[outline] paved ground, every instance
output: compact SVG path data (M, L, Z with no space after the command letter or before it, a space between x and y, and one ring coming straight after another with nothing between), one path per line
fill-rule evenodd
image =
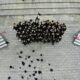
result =
M55 78L57 80L80 80L80 48L79 46L75 46L72 44L73 36L79 29L80 31L80 16L76 15L55 15L51 16L45 16L43 17L44 16L39 17L43 20L44 19L53 19L57 21L57 20L61 22L64 22L66 24L67 28L67 30L64 35L62 41L57 44L54 45L54 46L50 44L46 44L38 43L40 44L34 43L33 43L29 45L25 46L20 43L17 39L15 35L17 33L11 28L13 27L13 23L16 22L20 21L21 20L28 19L32 17L33 18L35 18L35 16L15 16L17 17L11 16L6 16L0 17L0 32L6 31L6 34L4 34L7 38L10 43L8 47L1 50L0 51L0 80L7 80L7 77L10 75L14 77L15 78L11 80L22 80L17 77L20 75L20 71L18 70L17 69L17 68L13 71L12 72L9 68L9 65L15 65L13 66L19 67L20 60L17 58L17 54L15 54L21 50L25 51L24 52L23 56L31 54L30 55L34 58L38 57L38 54L42 53L44 54L44 58L43 67L40 68L43 70L45 69L44 73L46 74L44 75L42 75L40 80L53 80ZM53 74L48 74L46 62L47 63L49 62L51 63L54 70ZM35 49L35 53L32 53L32 50ZM39 66L42 64L36 64L35 62L34 66L35 64ZM17 75L15 74L19 74Z

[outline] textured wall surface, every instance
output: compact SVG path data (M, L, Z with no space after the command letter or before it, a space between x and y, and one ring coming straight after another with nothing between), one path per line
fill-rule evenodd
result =
M17 0L0 0L0 32L6 31L6 34L4 34L10 43L8 47L0 50L0 80L7 80L8 75L10 75L14 76L14 79L11 80L21 80L15 75L21 72L17 71L16 73L16 70L12 72L10 72L9 67L10 64L12 64L16 66L20 66L18 64L19 60L17 59L17 55L16 53L21 50L23 50L25 54L29 54L35 57L40 53L42 53L45 55L44 58L47 61L51 62L52 66L54 70L54 75L51 77L55 77L56 80L80 80L80 47L76 46L75 47L72 43L73 39L73 35L79 30L80 30L80 0L23 0L25 1ZM54 46L50 44L44 44L38 43L40 44L35 43L30 45L24 46L18 41L15 34L16 34L14 30L13 29L13 23L16 23L20 21L26 20L31 18L33 19L37 16L38 12L42 14L43 15L39 16L41 20L49 19L61 22L61 23L63 22L66 24L67 28L67 29L63 37L62 41L57 44L54 45ZM53 80L53 78L49 79L47 79L51 76L47 74L46 75L47 71L46 71L45 75L43 77L42 76L40 80ZM34 53L32 53L31 50L34 49L37 51ZM45 66L44 64L44 68L46 68L46 64ZM12 74L13 72L14 74L14 75ZM44 63L45 64L45 60ZM38 65L40 65L39 63Z

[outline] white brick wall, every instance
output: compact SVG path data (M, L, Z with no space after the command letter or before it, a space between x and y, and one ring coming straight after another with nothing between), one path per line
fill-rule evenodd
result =
M71 15L72 14L76 15L80 15L80 10L79 12L80 6L80 1L78 0L66 0L68 1L64 0L39 0L41 1L37 0L25 0L24 2L20 0L7 0L3 1L5 0L0 0L0 13L1 17L3 15L27 15L32 14L33 15L37 15L38 11L39 12L45 15L47 14L50 15L57 15L55 14L61 15L66 14Z

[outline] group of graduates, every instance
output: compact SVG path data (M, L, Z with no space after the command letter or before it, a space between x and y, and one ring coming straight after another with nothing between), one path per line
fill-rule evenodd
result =
M21 42L25 45L26 45L32 42L40 42L47 43L51 42L53 45L55 42L59 42L62 38L62 36L66 30L66 26L63 22L63 24L61 24L58 22L54 22L54 20L50 21L51 20L39 21L41 20L37 17L36 16L35 20L30 19L30 20L22 22L17 23L19 24L14 25L13 29L15 29L17 31L16 36L16 38L17 36L20 41L21 39Z

